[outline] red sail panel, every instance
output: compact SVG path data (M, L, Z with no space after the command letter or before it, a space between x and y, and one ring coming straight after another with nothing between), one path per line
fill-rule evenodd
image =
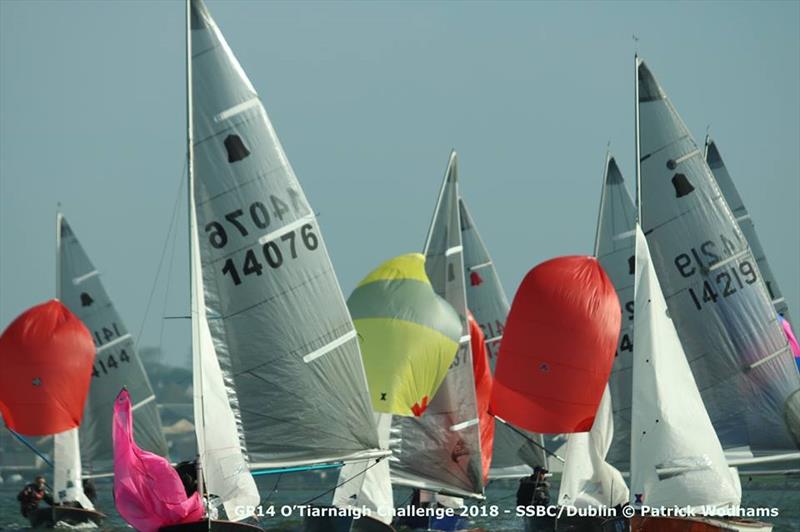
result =
M569 256L552 259L537 266L527 274L516 294L509 314L497 362L492 400L492 413L525 430L543 433L567 433L588 431L591 427L613 364L620 329L621 309L614 287L598 261L594 257Z
M30 436L50 435L77 427L80 423L91 379L95 348L90 332L81 321L57 300L52 300L27 310L12 322L0 337L0 412L8 427L22 434Z
M495 426L495 421L489 410L492 391L493 381L484 334L470 312L468 315L472 354L477 407L479 415L480 441L482 460L482 471L484 484L488 484L488 477L491 464Z

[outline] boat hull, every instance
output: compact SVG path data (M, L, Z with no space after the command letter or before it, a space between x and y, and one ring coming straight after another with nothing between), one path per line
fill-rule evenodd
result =
M718 531L735 532L768 532L772 530L772 525L767 523L739 518L673 517L653 517L633 516L631 520L630 532L713 532Z
M233 532L262 531L260 527L254 525L238 522L219 520L212 520L204 519L202 520L166 526L159 529L159 532L201 532L206 531L229 532Z
M581 517L575 516L558 519L555 523L555 530L559 532L628 532L630 529L629 519L621 516L609 518L607 517Z
M60 522L75 526L88 523L92 523L99 527L102 523L106 516L98 511L86 509L63 506L48 507L38 508L29 514L28 518L32 528L53 528L55 524Z
M351 517L343 517L334 516L330 517L308 517L304 519L303 532L395 532L394 528L370 517L364 516L358 519L354 519Z

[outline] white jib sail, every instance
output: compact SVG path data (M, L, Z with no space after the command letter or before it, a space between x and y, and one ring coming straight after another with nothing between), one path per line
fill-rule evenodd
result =
M390 478L390 468L388 459L382 459L376 463L372 460L346 463L341 469L337 488L333 498L333 505L340 508L349 507L368 509L371 517L388 525L392 522L394 509L392 484ZM375 413L380 448L388 450L392 420L392 414Z
M741 503L741 492L733 482L721 445L705 408L665 302L644 235L637 223L636 230L636 256L634 334L636 341L634 352L631 441L631 501L634 506L690 506L698 510L705 506L721 508Z
M613 507L629 500L629 490L620 472L604 460L611 444L614 430L610 391L606 385L591 431L579 433L570 434L567 440L565 462L559 493L559 505L583 508L590 507Z
M200 254L194 202L191 202L191 259L193 395L195 428L204 482L208 492L216 495L222 499L228 519L239 520L249 516L236 511L237 507L254 507L259 504L260 498L254 479L250 473L243 453L244 449L240 439L240 431L230 404L219 363L216 356L212 339L206 316Z
M78 502L84 509L94 509L93 505L83 492L81 474L81 463L78 428L74 428L58 434L54 435L54 475L53 498L56 503L69 502Z

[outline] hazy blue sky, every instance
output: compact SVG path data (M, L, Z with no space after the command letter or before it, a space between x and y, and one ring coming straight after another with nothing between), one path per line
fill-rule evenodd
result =
M639 49L700 143L708 123L757 226L768 257L796 317L800 312L800 2L611 3L301 2L207 1L209 8L262 98L312 206L319 212L322 229L345 294L381 260L422 247L450 147L459 150L461 187L511 297L523 275L538 262L557 255L591 253L603 162L608 140L629 182L633 180L633 32L640 37ZM0 1L0 328L25 308L54 296L55 217L57 201L103 276L108 291L133 333L139 330L175 201L185 153L184 7L181 1ZM141 344L158 344L163 315L184 314L189 304L184 202L167 298L161 280ZM188 351L189 327L184 321L166 321L163 343L174 359Z

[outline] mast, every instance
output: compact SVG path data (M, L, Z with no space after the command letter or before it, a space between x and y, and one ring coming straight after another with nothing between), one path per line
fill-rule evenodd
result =
M641 224L641 203L640 199L641 191L640 140L639 100L638 68L640 63L639 54L635 54L634 82L635 92L634 102L635 108L635 162L636 184L636 194L635 198L636 204L636 222Z
M596 232L593 251L593 256L596 258L598 254L599 242L603 211L606 193L606 179L607 181L609 163L611 158L610 150L607 146L601 189L600 204L598 212L598 217L596 227Z
M185 19L186 73L186 126L187 152L187 203L189 254L190 268L189 285L190 321L196 320L199 310L196 306L196 300L194 296L195 278L199 273L193 260L194 244L193 240L194 226L193 192L194 188L193 148L192 88L191 52L192 48L191 33L191 0L186 0ZM198 451L196 467L197 474L198 489L202 496L204 491L201 458ZM192 327L192 344L199 345L199 327ZM202 396L200 402L201 418L200 422L204 427L205 419ZM197 364L196 371L202 371L202 364ZM197 381L202 383L202 373Z
M55 291L56 299L61 300L61 228L63 215L62 215L59 202L57 212L56 235L56 278Z

